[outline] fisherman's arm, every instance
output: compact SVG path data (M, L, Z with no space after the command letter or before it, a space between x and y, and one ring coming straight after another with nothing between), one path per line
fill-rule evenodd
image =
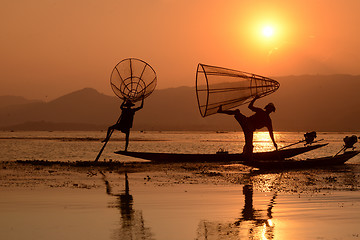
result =
M273 132L272 124L271 124L266 128L268 128L269 134L274 146L276 149L277 151L278 149L278 147L276 142L275 141L274 135Z
M123 110L126 102L128 100L124 99L123 103L121 104L120 109Z
M256 95L253 100L249 103L248 108L253 111L256 112L259 110L260 110L262 109L253 106L255 101L260 97L257 95Z
M133 109L136 111L137 111L143 108L144 102L144 98L142 98L142 100L141 105L137 108Z

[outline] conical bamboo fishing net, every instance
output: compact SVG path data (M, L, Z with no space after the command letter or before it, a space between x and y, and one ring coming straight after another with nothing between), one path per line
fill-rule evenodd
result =
M272 79L254 74L213 66L198 64L196 79L196 90L198 103L200 114L204 117L217 113L220 106L225 110L244 104L248 102L257 95L263 97L274 92L279 88L280 84L276 81Z

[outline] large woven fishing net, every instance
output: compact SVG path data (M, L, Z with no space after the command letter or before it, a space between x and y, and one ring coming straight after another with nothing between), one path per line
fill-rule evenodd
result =
M196 79L196 92L200 114L205 117L216 113L221 105L224 111L249 102L257 95L263 97L274 92L279 88L280 84L276 81L272 79L254 74L213 66L198 64Z

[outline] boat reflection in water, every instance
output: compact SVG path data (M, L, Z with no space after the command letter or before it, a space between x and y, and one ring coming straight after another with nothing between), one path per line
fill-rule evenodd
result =
M247 184L243 185L244 206L241 212L241 216L236 222L218 222L202 221L199 225L197 239L256 239L265 240L274 239L274 225L272 219L272 210L275 204L275 200L277 196L277 191L275 191L266 210L255 210L253 203L253 185L250 177Z
M151 234L150 229L145 226L142 211L133 209L133 197L130 193L129 183L127 174L125 171L125 190L118 194L113 193L112 187L107 179L106 175L102 172L99 173L103 176L103 178L106 188L106 193L111 196L117 197L116 201L108 207L119 208L121 214L120 225L119 229L117 229L114 235L114 239L149 239L153 239Z

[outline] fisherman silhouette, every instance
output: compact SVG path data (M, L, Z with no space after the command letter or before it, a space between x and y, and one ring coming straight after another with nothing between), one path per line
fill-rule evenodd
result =
M107 142L109 139L113 130L118 130L126 134L125 152L127 150L129 142L130 129L131 129L133 125L133 121L136 110L137 111L143 108L144 98L143 98L140 106L136 108L131 108L136 105L134 104L129 100L125 99L123 103L121 104L120 108L122 111L121 115L117 123L113 125L108 128L107 135L105 139L101 142Z
M219 106L218 113L222 113L230 115L233 115L240 125L244 133L245 137L245 144L243 150L243 154L244 154L251 159L251 156L253 152L253 134L255 131L265 127L268 129L270 137L276 149L278 149L277 145L274 138L273 132L273 128L271 119L269 115L276 110L274 104L270 103L265 106L265 110L253 106L255 101L260 97L255 95L255 97L248 106L249 109L256 113L251 116L247 117L241 113L239 109L233 110L222 110L222 106Z

